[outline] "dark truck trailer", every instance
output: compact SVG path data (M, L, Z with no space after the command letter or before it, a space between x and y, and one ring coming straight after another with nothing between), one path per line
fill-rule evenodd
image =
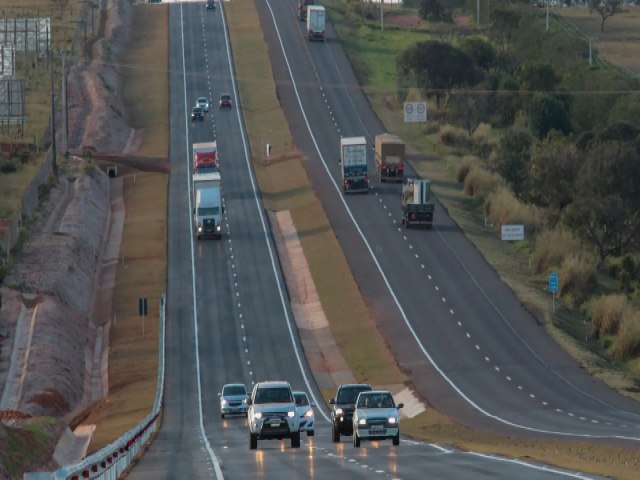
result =
M410 178L405 180L402 190L401 206L402 212L402 223L406 228L415 227L424 227L430 229L432 226L435 207L430 201L431 187L431 181L423 179L414 179Z
M307 7L311 5L317 5L317 1L315 0L298 0L298 17L300 21L306 21L307 17Z
M378 178L381 182L390 181L402 181L404 176L405 148L405 144L398 136L386 133L376 135L375 140L375 151L376 173Z

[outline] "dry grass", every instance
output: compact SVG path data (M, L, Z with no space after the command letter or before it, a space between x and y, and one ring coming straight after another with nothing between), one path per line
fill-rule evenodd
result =
M593 256L585 252L575 252L567 256L562 263L559 273L558 286L559 295L564 295L571 294L580 300L584 300L586 296L594 291L597 285L597 268L596 261Z
M534 235L540 228L543 222L543 215L541 211L534 206L520 202L507 187L501 186L487 195L485 203L485 213L491 224L498 230L502 224L523 224L528 237Z
M468 149L471 143L471 138L467 132L467 131L461 128L450 125L444 125L439 128L438 135L438 141L443 145L450 147L455 147L461 149Z
M613 341L612 348L613 357L620 361L626 361L640 356L640 312L627 310L624 314L618 334Z
M238 0L226 5L235 64L246 125L250 140L252 152L261 152L261 143L268 140L273 146L271 162L266 164L259 154L253 154L254 167L267 210L290 210L334 338L357 379L375 384L402 383L404 378L378 330L351 274L346 259L303 167L303 159L295 149L286 119L279 105L263 34L256 26L258 22L254 4L249 0ZM366 344L356 339L367 337ZM328 396L336 392L322 392Z
M155 173L138 173L124 178L124 196L127 214L120 252L123 262L118 268L113 304L117 322L112 328L109 362L109 392L106 416L95 431L89 450L95 451L112 441L134 426L151 411L155 394L157 369L159 296L166 291L166 247L167 175ZM161 157L168 156L168 84L167 67L168 61L167 6L139 6L134 9L134 25L132 41L126 57L120 60L128 64L135 63L145 71L144 75L135 70L125 71L123 97L130 106L132 98L142 99L143 109L134 108L128 112L134 125L146 131L140 154ZM149 310L145 323L145 336L142 338L142 323L137 311L138 297L147 297Z
M484 199L488 197L491 193L496 191L500 187L504 185L504 182L498 174L490 172L479 166L472 166L464 179L464 193L467 195Z
M567 229L544 229L536 236L533 254L533 269L536 274L546 274L553 268L559 268L563 261L568 255L581 249L579 240Z
M624 317L630 306L628 299L625 295L618 294L602 295L589 301L589 306L591 321L591 335L596 338L611 335L617 333Z

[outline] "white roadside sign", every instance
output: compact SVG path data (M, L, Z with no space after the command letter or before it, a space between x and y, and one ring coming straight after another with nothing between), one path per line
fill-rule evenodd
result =
M423 123L427 121L427 105L426 101L422 101L418 102L404 102L404 123Z
M524 225L501 225L501 240L506 241L515 241L524 240Z

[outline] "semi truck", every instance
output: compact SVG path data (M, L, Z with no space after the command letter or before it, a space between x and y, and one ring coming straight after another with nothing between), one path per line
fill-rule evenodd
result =
M435 205L430 201L431 193L431 180L423 179L408 178L403 182L401 197L402 223L406 229L415 226L430 228L432 227Z
M217 142L215 141L209 142L195 143L192 145L193 155L193 173L206 173L219 172L219 167L217 153Z
M319 40L324 41L325 33L325 20L326 14L324 6L316 5L311 5L307 7L307 31L309 40Z
M382 182L389 181L402 181L404 173L405 149L405 144L398 136L387 133L383 133L375 136L375 153L376 171L378 179Z
M347 193L368 192L369 188L369 182L367 174L367 143L365 137L362 136L358 137L342 137L340 140L340 158L341 172L343 184L343 191Z
M195 232L198 240L204 237L222 238L222 215L223 211L221 203L221 177L219 172L211 172L209 173L195 173L192 178L193 186L193 219Z
M314 0L298 0L298 17L300 21L306 21L307 17L307 12L308 6L316 5L318 1Z

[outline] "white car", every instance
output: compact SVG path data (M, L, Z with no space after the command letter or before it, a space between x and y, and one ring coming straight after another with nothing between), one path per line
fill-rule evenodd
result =
M400 437L400 419L398 410L404 406L402 403L396 405L392 395L389 391L376 390L365 392L361 392L358 396L353 416L353 443L355 447L360 447L361 440L378 440L391 439L394 446L399 445Z
M269 381L256 383L249 399L249 408L248 415L250 450L257 449L258 440L275 439L280 440L285 438L290 439L292 448L300 448L300 424L292 391L289 383L285 381Z
M220 408L221 418L225 419L225 415L238 414L245 416L247 415L248 407L248 395L247 390L244 384L227 384L224 385L220 394Z
M294 391L293 393L296 405L296 409L300 423L300 432L306 432L307 436L314 436L314 410L315 404L309 401L308 395L304 392L298 391Z
M209 100L205 97L199 97L196 101L195 107L201 107L204 112L208 112L209 110Z

